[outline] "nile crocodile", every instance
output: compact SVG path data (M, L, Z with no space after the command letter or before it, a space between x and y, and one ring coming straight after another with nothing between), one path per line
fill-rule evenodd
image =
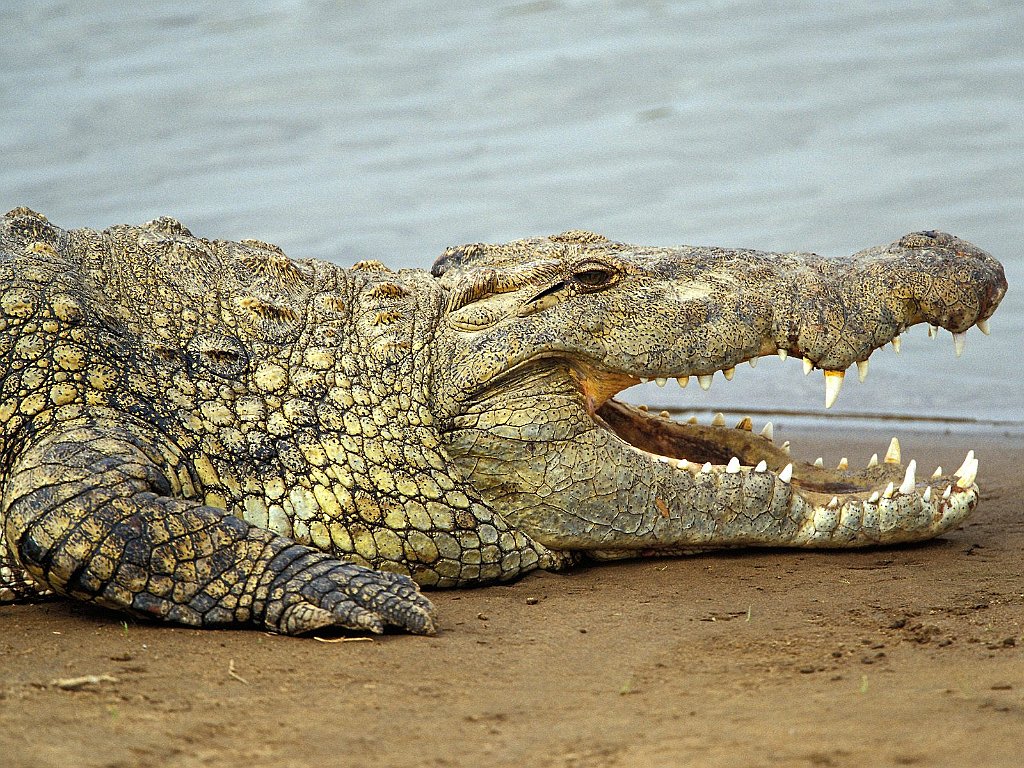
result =
M172 217L102 230L61 230L30 209L8 212L0 226L0 340L2 344L0 601L55 593L148 617L205 627L239 624L295 634L330 625L380 632L389 624L417 633L434 632L432 606L418 588L493 582L586 560L737 546L851 547L928 539L958 524L977 505L977 461L970 453L958 472L919 479L913 460L903 467L897 443L863 469L799 463L745 418L739 425L678 423L612 397L645 379L709 385L713 375L764 355L796 356L824 371L827 406L853 363L864 375L870 354L916 323L950 329L959 350L971 325L983 329L1007 288L1000 264L985 252L946 233L920 232L846 258L699 247L655 248L625 245L582 230L499 245L469 245L448 249L429 271L393 271L373 260L342 268L318 260L292 260L273 244L200 239Z

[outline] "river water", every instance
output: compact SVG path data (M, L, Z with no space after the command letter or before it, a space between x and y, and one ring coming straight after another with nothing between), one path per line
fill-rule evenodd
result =
M866 385L851 376L832 413L876 426L883 417L911 417L925 425L1024 432L1024 387L1020 375L1024 314L1024 4L1014 2L802 2L537 0L533 2L277 1L208 3L20 0L0 4L0 206L30 205L62 226L103 226L174 214L199 235L276 241L292 256L325 258L344 264L375 257L395 266L426 266L448 245L587 228L627 242L708 244L845 254L924 228L940 228L969 239L1004 260L1011 288L986 337L972 330L964 356L957 361L948 332L934 342L919 328L905 336L902 355L878 351ZM657 406L706 410L803 411L822 418L822 376L802 377L799 362L770 359L705 392L649 386L636 397Z

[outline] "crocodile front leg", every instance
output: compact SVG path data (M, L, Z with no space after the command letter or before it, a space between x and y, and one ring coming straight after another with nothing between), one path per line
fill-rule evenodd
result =
M91 422L49 435L26 450L12 468L2 497L7 520L4 533L10 553L35 580L59 593L137 615L204 627L247 624L287 634L298 634L329 625L380 632L389 624L420 634L433 634L432 607L409 578L343 562L194 500L175 497L154 445L122 426Z

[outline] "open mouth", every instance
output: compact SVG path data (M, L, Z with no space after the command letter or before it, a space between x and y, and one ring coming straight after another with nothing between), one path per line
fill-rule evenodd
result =
M720 413L707 424L698 423L696 416L684 422L673 420L668 412L652 413L645 405L635 406L616 400L612 395L646 379L581 369L575 371L595 424L613 433L627 447L645 458L662 478L666 470L689 474L695 482L755 489L754 493L777 500L783 496L793 518L803 519L808 530L793 543L827 546L918 540L926 529L932 536L965 518L976 506L978 461L970 450L960 467L949 475L939 466L929 475L919 478L915 459L904 464L898 439L894 437L883 455L873 455L864 467L852 467L845 457L834 467L826 467L822 458L810 463L793 460L788 442L776 443L771 421L756 432L750 416L731 426ZM826 405L832 405L838 392L835 372L825 371ZM963 336L954 339L958 353L962 350ZM702 387L710 382L710 375L699 377ZM680 386L686 386L687 375L678 377ZM722 371L730 379L732 369Z

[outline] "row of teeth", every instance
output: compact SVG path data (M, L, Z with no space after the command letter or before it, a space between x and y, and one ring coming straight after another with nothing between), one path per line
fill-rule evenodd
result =
M873 492L868 501L873 504L879 498L891 498L897 490L900 494L911 494L916 486L916 460L910 460L903 481L897 489L891 481L883 492ZM972 486L977 476L979 462L973 450L969 450L963 463L953 476L958 478L956 485L965 489ZM897 437L892 437L882 461L887 464L901 464L901 447ZM687 471L698 464L685 459L677 459L657 454L650 455L658 461ZM742 465L738 457L733 456L725 467L726 474L735 474L741 471ZM759 434L768 441L774 441L774 428L772 422L768 420ZM793 464L789 463L778 475L780 481L787 483L792 482ZM745 415L734 428L752 432L752 419ZM719 411L712 419L711 425L715 427L726 427L725 415ZM874 452L866 465L868 469L879 466L879 456ZM844 471L849 468L848 457L842 457L837 465L836 470ZM767 472L767 463L763 459L752 470L757 473ZM700 472L709 473L715 469L709 461L700 466ZM944 471L939 465L930 476L932 480L940 478ZM817 457L813 463L816 468L824 468L824 457ZM780 447L785 454L790 454L790 442L785 440ZM931 487L927 486L921 498L926 502L930 499ZM942 499L949 499L953 485L948 485L943 494ZM834 495L827 507L834 508L839 504L838 497ZM669 411L661 411L659 415L664 418L670 417ZM691 424L699 423L695 416L687 421ZM640 410L647 411L647 407L641 404Z
M913 493L916 487L916 460L911 460L907 467L903 481L897 489L891 481L882 492L874 491L868 499L868 503L875 503L880 498L890 499L897 493L907 495ZM962 465L953 475L958 478L954 485L962 489L970 488L976 479L979 463L972 450L967 453ZM657 460L683 470L687 470L698 465L685 459L677 459L658 455ZM793 464L789 462L777 476L782 483L791 483L793 473ZM727 474L738 474L742 467L739 459L734 455L724 469ZM767 463L763 459L751 470L756 473L767 472ZM700 466L700 473L710 473L714 471L713 465L708 461ZM931 497L931 486L926 486L921 498L927 503ZM826 507L836 509L839 505L839 497L834 495ZM948 500L952 492L953 484L948 484L942 495L943 500ZM930 477L934 480L942 476L942 469L940 465ZM892 462L889 457L892 452L892 445L886 459L887 463L899 463L898 458ZM875 454L869 467L877 465L877 454ZM822 467L822 459L818 458L814 464L818 467ZM839 465L840 470L846 468L846 458ZM893 437L893 443L896 447L898 456L898 441Z
M831 408L838 398L845 376L845 370L823 370L825 382L825 408ZM958 358L963 354L966 342L966 331L952 334L955 353ZM864 383L868 374L869 364L867 359L856 362L859 382ZM705 391L709 390L712 384L713 374L696 375L700 387ZM804 375L808 375L815 368L815 363L806 356L802 358ZM654 379L641 378L642 384L652 380L660 387L665 387L669 377L655 377ZM983 319L977 322L977 327L987 336L990 332L989 322ZM735 366L721 370L726 380L732 380L735 372ZM680 387L685 388L689 383L690 376L683 376L674 378ZM897 335L891 342L894 351L899 354L901 347L901 338ZM934 338L938 332L938 326L928 325L928 336ZM780 348L776 353L782 361L788 359L788 352ZM751 367L755 367L758 358L754 357L747 361Z

